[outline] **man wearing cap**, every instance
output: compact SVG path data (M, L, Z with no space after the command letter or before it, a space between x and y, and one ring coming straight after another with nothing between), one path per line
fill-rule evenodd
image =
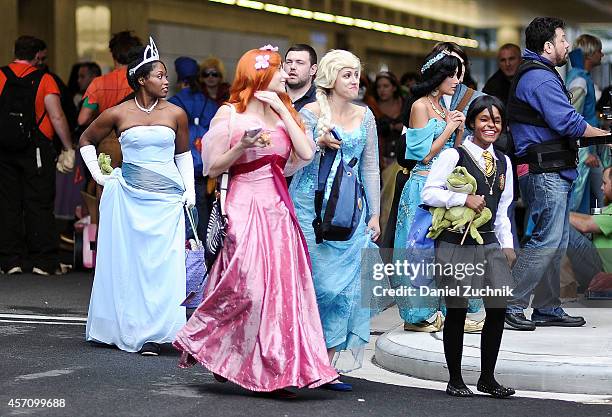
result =
M177 85L179 92L168 100L170 102L182 108L186 113L188 117L190 137L190 148L194 163L196 198L196 207L198 214L197 234L202 240L206 240L206 229L212 202L212 196L208 194L206 185L208 178L202 175L201 139L208 130L211 121L219 107L217 103L204 95L198 82L199 67L196 61L189 57L179 57L174 62L177 75Z

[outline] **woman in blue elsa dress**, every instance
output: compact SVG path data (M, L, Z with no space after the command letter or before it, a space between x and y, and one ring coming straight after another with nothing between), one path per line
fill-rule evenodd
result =
M290 194L294 202L298 219L305 235L312 263L312 270L317 301L330 361L339 371L347 372L360 366L365 346L369 340L371 311L368 300L361 300L361 263L362 249L378 249L374 242L379 236L380 177L378 155L378 139L374 114L366 107L351 103L358 96L361 67L359 59L350 52L342 50L332 50L321 59L315 81L317 89L316 102L306 105L300 112L306 125L306 131L316 142L318 151L312 163L296 173L290 187ZM350 241L325 241L317 245L312 224L315 217L314 196L317 185L320 153L329 148L338 150L341 145L346 163L354 157L358 159L357 171L365 190L367 207L363 212L362 221ZM335 171L339 163L340 153L337 153L327 184L324 205L330 191ZM337 382L326 385L330 390L347 391L352 389L351 385ZM334 140L329 132L334 127L343 141Z
M164 100L168 92L167 68L159 59L157 48L151 39L151 45L130 52L131 62L128 66L128 81L135 93L135 97L105 111L90 125L80 138L81 154L95 181L104 187L101 199L98 237L97 260L86 328L86 340L116 346L121 350L155 356L159 354L159 344L172 342L185 323L185 308L180 305L186 293L184 205L195 206L194 174L193 162L189 148L189 138L187 117L182 109ZM114 169L110 175L103 175L97 161L95 145L113 130L117 132L123 155L123 167Z
M399 204L394 244L395 249L404 249L408 247L407 237L414 218L416 209L421 203L421 193L433 162L444 149L460 146L463 138L465 115L459 111L446 109L441 102L444 95L453 96L460 82L463 71L461 60L446 50L428 54L421 70L423 81L412 88L416 98L411 107L409 127L406 133L406 158L418 161L412 171L409 179L402 191ZM406 330L425 331L438 331L441 326L439 314L433 324L428 321L440 308L438 297L415 296L397 296L396 300ZM392 287L411 286L410 276L395 276ZM436 285L433 281L429 285Z

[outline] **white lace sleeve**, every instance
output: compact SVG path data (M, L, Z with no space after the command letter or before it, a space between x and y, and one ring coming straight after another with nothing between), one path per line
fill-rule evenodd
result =
M376 126L375 117L368 107L364 119L366 135L366 145L362 153L361 158L359 171L364 186L368 207L369 215L375 215L380 213L380 176L379 159L378 136Z

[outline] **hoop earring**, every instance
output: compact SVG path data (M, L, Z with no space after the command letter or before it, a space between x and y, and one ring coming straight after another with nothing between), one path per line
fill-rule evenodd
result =
M437 88L435 89L430 93L432 97L436 97L439 93L439 91Z

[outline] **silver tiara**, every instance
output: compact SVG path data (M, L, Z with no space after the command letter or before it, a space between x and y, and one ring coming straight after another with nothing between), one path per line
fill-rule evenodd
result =
M422 74L434 64L440 60L446 55L451 55L451 53L447 50L442 50L442 51L432 58L430 59L422 66L421 71Z
M140 67L148 63L158 61L160 60L159 53L154 41L152 37L149 37L150 43L146 47L143 54L143 61L141 62L133 68L128 71L132 77Z

